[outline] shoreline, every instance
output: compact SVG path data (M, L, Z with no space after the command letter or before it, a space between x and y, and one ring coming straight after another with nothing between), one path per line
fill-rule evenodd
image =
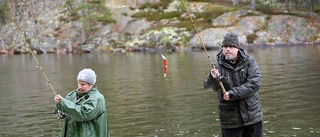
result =
M200 51L204 50L203 48L189 47L181 47L183 48L177 47L177 48L173 50L167 51L162 47L158 47L156 48L152 48L137 50L127 50L123 48L117 48L113 50L99 50L93 51L75 50L71 51L73 52L68 52L63 48L59 49L55 48L50 48L45 51L42 49L31 49L31 51L35 54L77 54L100 53L121 53L140 52L144 53L149 52L149 53L156 52L168 52L187 51ZM263 44L254 44L240 45L241 48L250 48L248 49L257 48L276 47L300 46L320 46L320 41L315 41L317 42L307 42L291 43L273 44L275 43ZM30 54L30 51L26 49L11 49L13 50L0 49L0 55L13 55L26 54ZM208 51L212 50L216 50L220 48L213 48L211 49L207 49ZM15 51L15 50L19 50L20 51Z

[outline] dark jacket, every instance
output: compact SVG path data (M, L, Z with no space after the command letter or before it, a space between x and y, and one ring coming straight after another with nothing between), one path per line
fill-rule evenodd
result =
M76 93L78 91L73 91L67 95L65 99L61 100L56 106L61 111L69 116L66 118L64 126L62 130L61 137L108 137L108 128L107 113L105 101L104 96L95 88L93 88L85 95L78 99Z
M239 48L237 60L236 64L231 64L230 61L225 60L222 50L217 56L217 62L213 65L219 70L220 76L224 76L227 82L222 83L229 89L226 89L230 97L230 101L225 101L223 98L223 93L217 79L213 78L210 72L204 83L204 88L212 88L217 92L218 104L218 109L220 121L221 128L235 128L256 123L263 119L263 115L260 102L258 96L258 91L260 87L260 81L261 75L257 64L253 57L246 53L243 49Z

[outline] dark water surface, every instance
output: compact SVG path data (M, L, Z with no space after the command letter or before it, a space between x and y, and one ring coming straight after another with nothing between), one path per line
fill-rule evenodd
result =
M211 65L204 51L184 51L175 53L165 53L168 60L168 70L167 79L163 79L163 66L161 57L159 53L127 53L123 54L113 53L85 54L52 54L36 55L39 61L57 93L64 96L76 87L76 76L81 69L89 67L95 70L98 76L98 88L105 96L108 108L109 124L112 137L172 137L176 136L191 137L221 137L216 106L216 94L208 90L204 90L202 84L210 69ZM263 107L264 115L264 133L266 137L320 137L320 46L294 46L292 47L274 47L250 49L245 50L255 57L259 65L262 75L262 84L259 94ZM53 112L55 105L53 100L54 94L50 87L46 83L45 79L31 55L0 55L0 137L54 137L58 136L63 122L57 119ZM209 54L214 62L217 51L210 51Z

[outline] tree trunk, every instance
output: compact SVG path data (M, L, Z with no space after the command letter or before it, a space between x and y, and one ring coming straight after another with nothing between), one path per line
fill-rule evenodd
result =
M82 25L81 36L81 42L82 44L85 43L86 39L86 28L85 24L86 24L85 14L86 8L85 8L81 10ZM86 4L86 0L82 0L82 4Z
M15 19L15 18L17 15L17 4L16 0L10 0L12 1L8 1L8 5L10 9L10 13L11 19Z
M312 0L307 0L305 2L306 8L307 8L311 11L309 12L314 12Z
M252 0L251 7L252 10L255 10L256 8L256 0Z
M90 32L92 31L93 21L95 19L88 18L87 21L86 20L88 26L87 31ZM91 16L91 10L86 8L86 16ZM86 4L87 4L89 0L86 0ZM89 35L88 37L90 37ZM88 39L87 37L86 39Z
M37 33L37 19L36 21L37 17L37 9L36 11L37 7L33 5L35 5L33 1L30 1L30 5L31 11L30 9L31 14L30 12L31 16L31 19L35 21L33 22L34 26L34 34L36 37Z
M233 4L233 6L239 6L240 4L240 0L232 0Z
M285 0L285 12L289 12L289 0Z
M65 4L68 10L71 11L73 10L73 6L74 2L73 4L74 1L72 0L65 0Z
M309 2L309 4L310 12L314 12L314 8L313 5L314 7L313 1L316 1L314 0L308 0Z

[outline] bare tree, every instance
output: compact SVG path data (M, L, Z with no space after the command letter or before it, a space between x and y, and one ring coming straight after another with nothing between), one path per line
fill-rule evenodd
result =
M10 10L9 14L10 14L12 20L15 20L17 14L15 13L17 13L16 10L17 12L18 2L20 0L9 0L11 1L7 1L8 6Z
M28 19L33 20L34 28L34 35L37 35L37 20L36 19L38 15L38 13L36 9L37 9L37 7L34 1L32 0L30 0L30 6L28 6L30 16L32 16Z
M65 4L68 10L71 11L73 10L73 5L75 1L76 0L65 0Z
M240 4L240 0L232 0L233 4L233 6L239 6Z
M251 7L252 10L255 10L256 8L256 0L252 0Z
M306 7L310 9L310 12L314 12L313 3L314 0L306 0Z
M81 10L82 25L81 36L82 39L81 40L82 44L84 44L86 40L87 36L86 35L86 28L85 30L86 26L85 28L86 20L87 19L83 19L86 17L87 8L85 8ZM82 0L82 4L85 4L83 5L87 4L87 0Z
M289 0L285 0L285 12L289 12Z

